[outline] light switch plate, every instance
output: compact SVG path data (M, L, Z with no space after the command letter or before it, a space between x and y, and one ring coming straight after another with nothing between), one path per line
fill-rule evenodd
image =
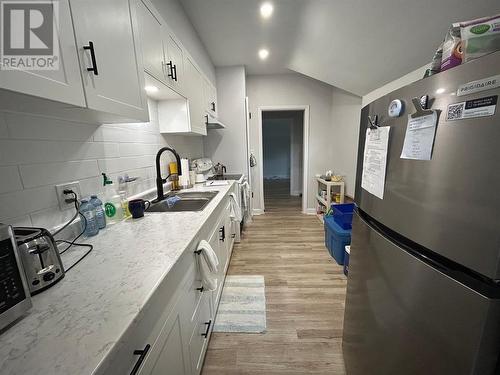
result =
M74 203L68 203L64 200L71 198L74 198L72 194L65 195L63 192L66 189L70 189L74 191L77 195L79 200L82 198L81 193L79 181L75 181L71 182L57 185L55 187L60 210L64 210L72 208L74 209Z

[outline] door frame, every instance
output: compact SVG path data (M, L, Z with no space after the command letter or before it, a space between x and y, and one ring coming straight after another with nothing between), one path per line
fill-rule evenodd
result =
M269 111L304 111L303 122L303 156L302 165L303 169L302 194L302 213L306 214L307 212L308 181L309 141L309 105L279 105L277 106L261 106L257 107L258 117L258 144L260 156L262 162L259 169L259 173L258 177L260 182L260 197L262 210L265 211L263 176L263 164L264 160L263 149L263 128L262 113Z

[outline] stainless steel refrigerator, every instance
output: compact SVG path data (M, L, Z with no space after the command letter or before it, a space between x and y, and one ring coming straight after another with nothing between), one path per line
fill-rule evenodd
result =
M358 207L353 222L352 237L343 336L343 351L348 375L477 374L500 374L500 109L496 107L500 89L500 53L495 53L399 89L362 108L355 199ZM401 158L409 115L416 111L411 99L429 95L428 107L439 111L431 160L411 160ZM390 126L384 193L382 200L361 187L366 128L377 114L379 126ZM404 105L401 117L388 117L388 107L394 99L400 99Z

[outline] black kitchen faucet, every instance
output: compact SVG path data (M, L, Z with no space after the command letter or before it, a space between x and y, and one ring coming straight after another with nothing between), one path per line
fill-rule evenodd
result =
M178 153L173 149L169 147L163 147L157 152L156 159L156 174L157 196L156 200L159 201L165 199L163 189L163 185L167 180L168 177L164 179L161 177L160 160L161 155L166 151L170 151L174 155L176 159L179 177L182 174L180 157Z

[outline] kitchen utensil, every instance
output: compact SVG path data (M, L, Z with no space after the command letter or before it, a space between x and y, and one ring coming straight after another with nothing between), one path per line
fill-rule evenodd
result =
M30 294L24 271L22 262L20 259L17 246L11 226L0 224L0 275L3 282L3 286L0 292L0 329L2 329L16 320L20 317L32 306Z
M197 175L196 173L196 178L195 182L198 183L202 183L206 182L206 179L204 174L202 173L198 173Z
M144 212L150 207L150 202L146 200L140 199L133 199L135 200L130 200L128 205L131 215L132 213L132 218L136 219L144 216Z
M217 176L223 176L226 171L226 167L220 163L218 163L213 167L214 169L216 177Z
M27 227L14 227L14 232L27 281L31 295L41 292L51 286L64 277L64 268L59 253L58 249L53 237L48 230L43 228Z

